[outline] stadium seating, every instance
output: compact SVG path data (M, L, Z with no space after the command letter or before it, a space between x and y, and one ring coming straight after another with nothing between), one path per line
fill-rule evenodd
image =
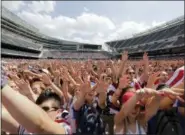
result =
M1 48L1 54L4 55L2 54L10 55L15 56L13 55L22 56L33 57L37 58L39 56L33 53L26 52L22 51L9 49Z
M118 54L125 50L132 54L136 54L146 52L157 52L161 50L169 50L166 52L173 52L174 48L178 48L184 46L184 18L177 19L166 24L139 34L130 38L117 41L112 41L104 43L109 46L112 50L111 52L107 52L100 50L101 46L96 45L96 47L93 46L93 44L88 44L69 41L62 40L50 37L45 35L41 33L35 28L5 8L2 8L2 54L5 55L5 54L15 56L23 56L39 58L61 58L66 59L70 58L77 59L85 59L89 58L94 59L106 59L111 58L117 54Z
M167 23L164 25L158 26L158 27L147 31L132 37L132 38L125 39L116 41L110 41L105 43L113 50L114 50L114 52L118 54L126 50L135 57L137 56L133 54L135 54L136 54L140 57L142 57L138 55L144 52L154 52L149 54L153 55L158 53L160 49L161 50L167 50L164 52L169 54L164 54L170 56L171 58L170 52L172 53L174 49L174 48L178 48L184 46L185 46L184 41L184 17L180 17L179 19L176 19ZM174 53L178 54L178 51ZM162 53L164 51L160 52Z
M78 59L88 59L86 58L95 59L108 59L109 57L108 53L107 55L102 53L103 52L76 52L78 51L74 52L69 52L61 51L57 51L51 50L53 51L45 51L43 52L43 56L41 57L45 57L58 58L69 59L67 58Z
M39 51L40 47L41 46L34 46L33 47L34 43L32 43L22 40L18 38L17 39L10 36L4 35L2 35L2 42L4 43L13 45L26 48L33 49L38 49Z
M13 45L26 48L35 50L39 50L43 47L39 44L34 43L34 41L29 39L25 39L25 38L20 36L17 34L10 32L6 30L2 30L2 43L10 44Z

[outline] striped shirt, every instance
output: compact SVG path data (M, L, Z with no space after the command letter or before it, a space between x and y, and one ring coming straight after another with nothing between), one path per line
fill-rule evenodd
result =
M142 88L142 84L143 84L140 79L141 78L137 79L134 79L132 83L131 82L131 86L135 88L137 90Z
M112 114L110 115L116 114L119 110L119 108L115 106L112 102L112 97L116 89L113 85L109 85L109 86L107 90L106 106L107 107L103 110L103 114L105 115L109 115Z

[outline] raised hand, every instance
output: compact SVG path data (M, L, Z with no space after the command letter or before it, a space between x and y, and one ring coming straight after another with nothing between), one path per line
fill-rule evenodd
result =
M53 73L54 76L57 77L60 75L60 71L59 70L55 70Z
M128 52L126 51L125 50L122 54L122 61L127 61L128 59Z
M85 95L90 92L92 91L91 84L89 81L86 81L86 82L80 85L79 88L81 94Z
M149 97L159 95L159 92L153 89L149 88L144 88L144 95L145 97Z
M83 81L90 81L90 76L87 71L84 71L83 74Z
M128 75L125 75L119 79L119 84L118 88L121 89L125 88L125 87L129 86L130 82L130 78L129 80Z
M43 73L44 74L41 74L40 78L44 84L49 85L53 84L52 83L52 82L49 76L48 75Z
M177 92L171 91L173 90L169 88L165 88L159 91L159 95L163 96L167 96L173 99L177 99L181 101L181 102L185 102L185 101L181 96L185 95L183 94L185 93L180 91L180 92L175 91Z
M153 88L155 82L159 79L161 78L159 76L161 72L157 72L152 74L151 74L148 79L147 84L147 88Z
M144 63L148 62L149 61L148 54L145 52L143 56L143 59Z
M19 79L19 78L15 73L11 72L12 73L8 73L8 75L6 76L8 76L14 81Z
M28 81L20 80L16 80L15 83L18 87L19 88L19 92L23 95L25 96L29 96L34 94L32 90Z
M69 73L68 73L64 71L62 71L60 75L62 77L63 81L67 81L65 82L70 81L69 77Z
M33 73L33 72L29 70L25 70L23 71L24 75L34 77L32 76L41 77L40 74Z
M105 83L105 78L104 80L102 76L99 81L97 78L96 80L97 84L95 85L97 85L96 92L99 93L106 93L109 85L106 81Z

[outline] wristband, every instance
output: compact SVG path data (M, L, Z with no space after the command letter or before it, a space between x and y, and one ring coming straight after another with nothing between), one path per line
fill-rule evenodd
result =
M140 89L139 91L138 89L138 94L141 95L145 93L144 89Z

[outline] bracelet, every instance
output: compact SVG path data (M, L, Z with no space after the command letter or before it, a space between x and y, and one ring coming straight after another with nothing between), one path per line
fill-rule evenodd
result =
M139 95L143 95L145 92L145 90L144 89L140 89L139 91L138 89L138 93Z

